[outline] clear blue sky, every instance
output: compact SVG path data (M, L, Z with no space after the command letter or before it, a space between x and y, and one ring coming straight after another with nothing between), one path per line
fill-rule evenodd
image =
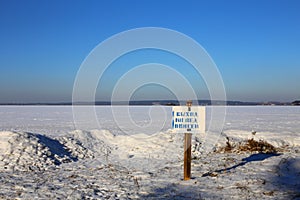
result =
M94 47L102 41L115 34L129 29L141 27L163 27L179 31L193 38L204 47L213 59L218 67L224 80L228 98L232 100L253 101L292 101L300 98L300 1L283 0L279 1L254 0L236 1L195 1L149 0L135 1L131 0L105 1L38 0L34 1L8 0L0 0L0 102L52 102L71 101L73 84L78 69L85 58ZM157 99L172 97L164 89L153 86L149 86L141 89L141 94L135 93L137 98L144 92L150 94L148 98ZM108 82L98 87L97 98L101 100L109 99L113 82ZM117 79L116 71L120 73L116 68L103 81Z

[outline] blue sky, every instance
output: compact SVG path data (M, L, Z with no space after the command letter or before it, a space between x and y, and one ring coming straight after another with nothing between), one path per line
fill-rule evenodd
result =
M204 47L216 64L223 78L229 100L254 101L292 101L300 98L300 1L274 1L249 1L173 1L169 0L117 1L57 1L53 0L31 1L0 0L0 103L53 102L71 101L73 85L78 69L85 58L95 46L109 37L125 30L142 27L162 27L172 29L183 33L191 37ZM125 69L130 69L135 62L127 63L125 57L123 63L121 58L119 64L107 71L106 76L100 82L96 96L98 100L109 100L114 83L125 71L120 70L119 66L129 65ZM135 93L133 98L160 99L175 97L167 89L153 85L141 88ZM209 97L203 81L194 77L192 83L200 99L205 99ZM147 58L146 52L136 52L134 56L140 63L154 61ZM164 53L151 53L162 61L167 62ZM193 77L191 69L187 66L186 77Z

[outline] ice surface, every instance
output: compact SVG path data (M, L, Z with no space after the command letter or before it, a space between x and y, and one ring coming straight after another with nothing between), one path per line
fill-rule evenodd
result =
M96 106L97 123L84 117L79 121L73 122L72 106L0 106L0 198L7 199L19 198L24 199L136 199L300 199L300 107L261 106L253 107L228 107L223 132L215 143L217 148L225 146L227 139L234 145L252 138L258 141L263 140L279 149L277 153L266 154L262 152L233 152L203 151L202 147L205 143L203 135L193 135L192 148L192 180L183 182L183 134L174 133L171 129L171 107L150 107L134 106L129 108L130 117L124 113L125 107L117 107L113 113L109 106ZM210 112L211 107L207 107L207 123L209 126ZM85 114L86 110L83 106L81 112Z
M143 128L147 131L147 129L153 130L165 131L171 128L171 107L143 106L130 106L129 110L130 116L129 120L121 105L114 110L114 114L119 116L114 116L110 106L95 106L98 123L90 123L91 119L85 118L76 125L73 120L72 106L0 106L0 130L4 131L11 130L16 130L34 132L39 132L53 134L75 130L77 126L85 130L100 129L109 130L115 134L123 134L115 121L119 119L121 125L125 125L127 130L135 132L137 128L132 126L135 124ZM254 130L258 132L268 132L282 134L296 134L300 132L300 107L278 106L232 106L227 108L227 112L224 127L224 131L235 130L249 131ZM211 107L207 107L207 127L210 122L210 113ZM83 105L82 114L84 115L85 110ZM138 129L136 133L140 133L142 129ZM158 122L164 122L163 126Z

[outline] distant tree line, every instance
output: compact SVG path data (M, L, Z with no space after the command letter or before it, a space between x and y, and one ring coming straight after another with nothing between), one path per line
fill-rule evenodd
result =
M297 100L293 102L292 101L292 105L298 105L299 107L300 103L300 100Z

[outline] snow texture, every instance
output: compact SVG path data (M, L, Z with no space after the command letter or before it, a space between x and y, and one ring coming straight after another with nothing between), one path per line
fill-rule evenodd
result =
M300 199L300 107L228 107L224 129L212 151L203 151L204 136L195 134L192 139L192 179L188 181L183 181L183 135L170 129L171 125L171 107L163 107L167 116L149 112L149 107L133 107L134 116L131 121L139 125L138 129L128 122L121 124L126 127L126 132L130 131L134 134L125 134L122 128L117 125L109 108L104 106L95 107L101 129L98 124L89 124L89 120L81 123L80 127L87 127L78 130L72 120L72 108L67 106L56 107L24 106L19 107L4 106L0 108L0 199ZM166 121L156 133L144 132L137 132L143 126L147 127L151 120L154 127L156 120ZM265 142L262 149L244 148L248 141ZM267 151L263 148L271 148L273 152ZM153 129L157 130L158 126Z

